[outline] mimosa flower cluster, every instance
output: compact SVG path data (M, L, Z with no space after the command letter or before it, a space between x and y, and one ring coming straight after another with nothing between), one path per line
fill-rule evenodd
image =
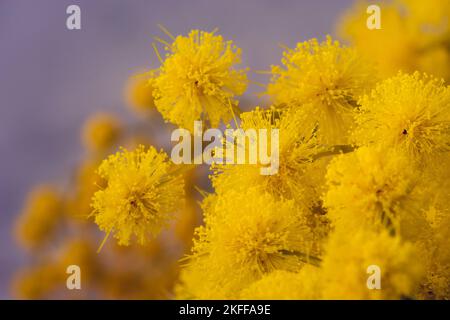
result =
M150 261L150 270L139 270L136 283L153 283L158 292L148 297L161 297L161 292L170 292L164 297L182 299L450 299L450 101L446 58L450 55L450 11L445 1L432 1L442 12L425 14L420 9L432 5L414 0L385 2L387 24L381 32L365 30L364 11L354 7L341 25L352 44L346 45L330 36L298 42L292 49L286 47L279 64L270 67L264 91L271 103L243 111L238 100L246 91L252 71L240 65L242 50L215 31L193 30L186 35L175 36L162 26L163 36L153 45L160 67L134 76L128 84L127 99L147 122L153 121L157 110L164 120L193 134L195 121L202 121L205 130L221 125L243 129L277 129L279 133L279 167L276 175L260 175L261 164L213 163L209 168L210 188L200 188L193 177L201 175L200 165L174 164L163 149L159 151L141 136L128 137L118 121L99 116L87 124L83 135L89 150L98 152L84 177L91 184L77 189L76 208L89 218L87 228L97 225L104 235L100 253L79 255L94 266L92 276L104 273L104 265L95 261L99 256L111 254L113 242L123 246L115 248L132 262L141 250L149 250L138 259ZM39 189L33 195L19 230L20 238L30 247L46 241L65 204L52 189ZM367 268L374 265L381 269L381 289L367 287ZM170 256L153 247L167 245L174 251L174 233L185 248ZM438 55L441 66L432 68L427 61ZM432 33L421 34L423 24L435 26ZM399 34L395 27L399 22L409 33ZM195 206L198 198L200 218L197 222ZM396 40L410 35L408 45ZM366 45L375 40L378 51ZM171 282L164 277L164 270L171 274ZM122 274L110 272L110 280ZM383 43L395 45L394 51Z

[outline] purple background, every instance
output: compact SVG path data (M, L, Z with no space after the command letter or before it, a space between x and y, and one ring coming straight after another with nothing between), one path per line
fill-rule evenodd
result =
M82 156L82 147L79 141L79 129L85 119L95 110L112 111L128 119L132 117L122 104L122 88L127 77L135 71L157 66L157 60L151 47L152 35L162 35L155 24L162 23L174 34L185 34L192 28L211 30L217 27L225 39L232 39L243 50L243 64L253 70L267 70L269 65L279 63L282 50L277 44L292 46L297 42L331 33L339 14L351 4L352 0L293 0L289 1L225 0L218 1L196 0L161 0L155 1L133 0L91 0L87 1L43 0L0 0L0 150L1 154L0 183L0 298L9 298L9 284L13 271L27 262L26 254L16 246L12 237L12 228L27 191L36 183L48 181L59 181L68 175L67 170L74 167ZM74 3L81 7L82 30L70 31L66 29L66 7ZM250 74L251 80L266 81L261 76ZM261 90L251 85L249 95Z

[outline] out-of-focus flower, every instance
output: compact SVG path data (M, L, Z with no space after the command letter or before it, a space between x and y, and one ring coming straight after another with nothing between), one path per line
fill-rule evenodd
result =
M319 126L319 135L325 142L333 144L347 143L348 130L353 120L352 115L356 108L358 97L373 87L377 78L375 70L351 48L341 46L338 41L334 41L328 36L325 42L319 43L316 38L302 43L298 43L296 49L288 49L283 55L282 66L272 66L273 78L267 89L267 93L271 96L275 104L281 107L298 109L305 117L305 126Z
M89 235L85 235L84 239L78 238L65 240L61 248L59 248L59 254L55 266L60 272L63 279L67 277L66 271L68 266L73 265L80 267L83 283L86 287L93 287L97 279L100 278L100 267L97 254L92 239ZM60 285L62 286L66 285L65 281Z
M34 188L29 194L24 208L17 223L16 234L20 243L26 247L31 248L39 247L48 242L52 237L54 235L55 229L63 214L64 201L58 191L54 187L46 185L42 185Z
M91 206L91 201L94 194L99 188L105 188L105 182L96 172L100 162L95 159L86 159L78 167L74 175L74 179L73 192L68 196L67 205L66 207L68 216L78 223L85 223L87 222L86 218L90 215L92 209Z
M330 237L322 263L322 274L323 298L328 299L391 299L414 298L424 274L423 264L418 263L419 251L410 243L404 242L398 237L391 237L388 232L375 233L362 228L349 233L336 232ZM367 283L370 275L367 270L369 266L376 266L380 268L381 290L369 289Z
M149 111L155 108L155 103L153 95L154 91L155 81L157 74L157 70L153 70L146 72L137 74L131 77L128 81L126 88L126 98L129 105L136 111L140 113L144 113Z
M245 70L236 70L234 66L240 62L241 50L233 45L231 41L224 41L222 37L211 32L193 30L187 36L179 36L173 39L173 43L166 45L167 54L160 69L160 74L155 80L155 103L158 110L166 120L179 126L192 130L194 121L201 120L211 127L217 127L221 121L228 122L232 117L232 111L237 109L238 102L233 97L244 94L247 84Z
M148 241L148 237L157 235L169 222L182 205L184 194L184 186L182 175L176 171L173 165L168 161L165 153L156 151L152 146L146 150L143 146L139 146L136 150L131 152L124 149L103 161L98 170L99 175L107 181L107 186L95 193L92 204L95 221L101 230L108 234L112 232L120 244L128 245L132 236L136 236L138 243L143 244Z
M15 295L16 296L22 299L42 299L49 296L54 287L60 282L65 283L63 279L60 278L60 274L54 264L48 263L37 266L29 267L19 271L14 277L12 285L12 290Z
M353 139L356 144L363 145L373 143L403 151L410 162L416 163L437 158L444 152L450 151L450 90L440 81L432 77L417 72L411 75L401 73L394 77L379 83L370 95L365 95L361 100L361 111L356 117L357 126L353 134Z
M107 298L118 299L166 299L170 297L177 274L179 253L174 246L173 237L168 237L165 235L155 239L144 246L131 246L127 247L121 246L114 242L110 242L106 244L101 254L102 259L101 263L102 269L100 275L96 277L95 282L103 296Z
M281 300L316 299L320 298L321 293L320 280L320 270L317 266L305 265L298 273L280 270L275 271L265 276L252 284L247 288L242 291L240 298L254 300L254 299L269 300Z
M397 0L395 1L383 1L378 4L381 8L381 29L371 30L365 25L368 17L366 12L369 2L359 1L343 16L339 24L339 31L343 38L349 41L367 59L376 63L381 73L385 76L393 76L400 70L407 72L422 71L450 80L450 6L448 1L440 0L423 1L419 0Z
M388 152L368 147L362 147L355 152L337 157L330 164L327 174L327 180L328 190L324 197L324 203L328 211L329 217L336 228L350 233L363 227L376 231L387 230L393 234L401 235L408 239L415 239L424 233L427 223L422 209L425 203L421 193L415 188L421 178L420 174L401 153L392 151Z
M120 122L116 117L110 114L103 113L99 113L92 116L88 119L84 125L82 132L82 136L84 144L88 149L96 152L100 151L101 152L106 150L112 147L117 141L120 136L121 131L121 127Z
M427 268L427 276L426 280L422 286L421 298L428 299L450 299L450 252L448 249L450 246L450 213L447 206L442 210L432 206L428 211L433 217L432 229L430 233L430 237L421 243L421 247Z
M77 239L69 238L63 242L56 252L44 255L43 261L33 266L25 268L19 272L14 280L13 287L13 291L18 297L28 299L59 298L68 298L75 299L88 297L94 293L93 289L99 284L100 277L97 255L90 239ZM79 266L81 273L80 283L83 290L68 290L66 285L68 276L67 269L71 265Z
M194 235L194 229L198 226L200 221L199 216L200 216L199 212L200 208L197 200L195 196L197 192L195 188L196 179L196 175L194 170L189 171L184 174L185 187L185 206L181 211L177 219L174 228L174 232L176 237L183 243L186 250L190 250L192 243L192 239Z
M398 5L403 7L403 9L407 11L407 17L417 24L417 28L421 28L422 31L427 34L440 36L450 30L450 2L443 0L431 0L426 2L419 0L397 0Z

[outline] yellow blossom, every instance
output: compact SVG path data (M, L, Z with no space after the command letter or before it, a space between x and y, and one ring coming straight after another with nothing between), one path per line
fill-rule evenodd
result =
M424 274L423 264L419 262L420 257L418 252L411 243L401 241L400 237L391 237L388 232L375 233L361 228L350 233L337 232L330 237L322 263L323 298L328 299L391 299L414 298ZM369 276L368 269L371 266L379 267L381 283L381 289L369 289L367 285Z
M104 187L105 181L95 173L100 163L100 162L95 159L85 159L76 169L74 175L74 183L71 194L68 198L66 207L67 211L66 213L78 223L88 223L86 218L91 212L91 202L93 194L97 191L99 187Z
M140 112L147 112L155 108L155 104L153 94L154 93L155 79L157 75L157 70L152 70L147 72L134 75L129 79L127 84L126 91L126 96L128 103L135 111Z
M90 236L85 236L84 239L80 239L72 238L65 241L59 251L59 255L55 264L55 267L61 275L60 277L64 279L67 275L66 271L68 266L73 265L79 266L82 271L83 283L87 286L92 287L97 277L100 277L100 266L93 242Z
M104 151L112 147L117 141L119 137L121 132L121 128L120 121L114 116L110 114L103 113L99 113L90 117L85 123L82 131L82 135L83 141L86 147L93 151Z
M70 238L63 243L61 247L57 248L56 252L47 253L44 257L43 261L24 269L19 272L13 282L12 288L15 294L20 298L33 299L56 298L70 299L77 298L86 298L88 292L94 288L100 276L99 271L98 257L92 244L89 239L76 239ZM72 265L80 266L82 280L81 284L83 290L68 290L66 286L67 276L67 268Z
M324 196L324 203L328 210L328 214L336 228L348 233L363 227L373 230L387 230L393 234L400 234L409 239L416 239L423 234L427 225L423 210L423 197L420 191L416 188L421 176L403 155L396 152L386 152L375 148L363 147L352 153L339 156L332 161L328 169L327 176L328 191Z
M119 243L123 245L128 245L132 236L136 236L138 243L143 244L147 241L149 236L158 234L169 222L180 208L184 192L184 185L182 177L168 160L165 153L156 151L153 147L145 150L144 146L139 146L136 150L131 152L124 149L103 161L98 170L99 175L107 181L107 186L95 193L92 204L95 221L101 230L108 233L113 232Z
M382 1L378 4L381 9L381 29L372 30L367 27L366 23L368 16L366 11L371 2L359 1L344 14L339 23L339 32L345 40L349 41L364 57L376 64L383 76L393 76L400 70L407 72L422 71L430 73L448 80L450 76L450 52L448 44L450 40L450 6L448 1L440 0L423 1L419 0L398 0L396 1Z
M20 298L206 299L450 299L450 100L450 88L443 82L450 79L450 2L446 0L388 0L380 2L382 30L367 29L367 4L360 2L346 17L341 28L352 45L348 48L329 36L322 42L312 39L285 50L280 66L273 66L267 90L272 107L241 113L238 97L244 94L248 83L246 69L240 68L241 50L232 42L213 32L193 30L186 36L173 37L164 27L159 27L171 39L154 38L164 49L163 56L153 44L161 64L159 68L132 76L126 85L126 102L137 111L146 113L159 111L167 122L192 130L195 120L202 120L205 129L225 125L225 136L214 131L214 144L195 144L193 150L212 160L210 182L206 180L207 168L188 170L191 166L175 165L162 150L143 146L151 144L154 121L127 126L112 114L98 113L87 120L81 134L89 153L66 180L64 194L50 186L42 186L32 191L18 220L16 234L21 244L30 249L30 265L18 272L12 283L13 293ZM66 290L69 265L80 266L82 290ZM95 254L99 229L106 234L99 248L105 247L101 255ZM92 217L97 227L77 221L76 217ZM201 206L204 223L199 227L197 210ZM104 157L120 145L125 147L115 154ZM377 284L377 271L380 277L380 289L369 287ZM116 239L107 243L110 234Z
M53 235L59 221L63 213L63 201L59 192L52 187L44 184L33 189L28 196L25 206L17 224L16 232L20 243L27 247L31 248L38 247L46 243Z
M316 38L302 43L298 43L296 49L288 49L283 55L282 63L284 67L278 66L272 67L273 78L267 89L268 93L279 107L294 108L300 110L306 118L303 126L319 126L319 135L325 142L335 144L342 144L347 142L348 129L353 120L352 116L357 105L358 97L374 86L377 77L370 64L360 58L353 48L343 47L338 41L334 41L328 36L325 42L319 43Z
M411 75L400 73L396 76L386 80L377 85L370 95L365 95L361 100L361 111L357 116L357 126L353 134L353 139L358 146L373 143L403 151L410 161L418 163L424 160L429 160L437 157L444 152L450 151L450 107L450 90L439 80L425 74L415 73Z
M193 254L189 259L186 269L181 277L183 285L177 290L187 296L198 298L227 298L236 297L241 289L274 270L281 270L294 271L298 270L306 263L318 263L315 254L312 233L307 225L305 216L297 209L292 201L275 201L270 195L262 194L256 189L251 189L245 194L231 191L225 195L209 199L205 219L206 225L196 230L198 237L194 243Z
M440 209L433 206L428 211L429 215L432 211L433 220L432 227L432 231L429 238L423 243L421 248L423 252L424 260L426 262L427 270L427 277L422 287L422 297L425 299L450 299L450 253L449 249L450 245L450 213L446 205L444 209Z
M317 155L325 150L319 145L313 129L301 127L304 119L301 115L277 111L276 109L262 110L257 107L255 110L241 114L241 121L240 128L244 130L253 129L257 131L261 129L267 129L269 138L271 129L279 129L278 149L279 159L279 168L277 173L270 175L262 175L260 169L264 166L260 163L254 164L249 163L243 164L216 164L212 166L214 173L211 177L215 190L219 195L231 189L245 192L246 188L257 186L262 192L266 192L277 198L294 199L296 203L304 207L311 207L317 205L318 198L321 192L325 170L326 161L316 160ZM246 153L258 142L246 139ZM269 140L267 149L271 150L273 142Z
M166 120L179 126L192 130L194 121L201 120L211 127L217 127L221 121L228 122L232 116L232 109L237 110L238 103L234 97L244 94L247 84L246 71L235 69L235 65L240 63L241 50L230 41L224 41L221 35L216 35L212 32L193 30L186 36L178 36L173 39L173 43L166 45L167 54L160 69L160 74L155 80L155 103L158 110Z
M397 0L399 5L403 7L407 11L408 17L417 24L418 28L422 27L423 32L427 34L433 34L440 35L446 32L450 31L450 2L443 0L431 0L426 2L419 0Z

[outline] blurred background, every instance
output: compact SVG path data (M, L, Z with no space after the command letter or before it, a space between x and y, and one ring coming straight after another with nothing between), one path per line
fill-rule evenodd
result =
M140 121L124 106L123 89L127 79L136 72L159 66L151 46L152 36L162 36L156 24L161 23L174 34L186 34L193 28L212 30L217 27L225 39L232 39L242 49L243 65L253 70L265 70L280 60L282 50L279 44L293 46L296 42L332 33L337 13L351 4L351 0L293 0L289 1L237 0L218 1L202 0L175 1L171 0L88 0L84 1L46 0L0 0L0 144L1 156L0 181L0 298L11 298L11 282L17 270L34 262L30 252L19 247L14 236L15 225L28 191L37 184L48 182L64 187L69 182L71 174L86 154L80 138L80 129L91 114L98 111L113 113L122 121L131 125ZM82 29L70 31L66 27L66 8L71 4L80 5ZM170 136L165 134L154 124L149 133L154 144L160 147L170 145ZM248 99L260 103L255 94L263 90L253 85L248 90ZM249 79L266 82L268 78L251 73Z

